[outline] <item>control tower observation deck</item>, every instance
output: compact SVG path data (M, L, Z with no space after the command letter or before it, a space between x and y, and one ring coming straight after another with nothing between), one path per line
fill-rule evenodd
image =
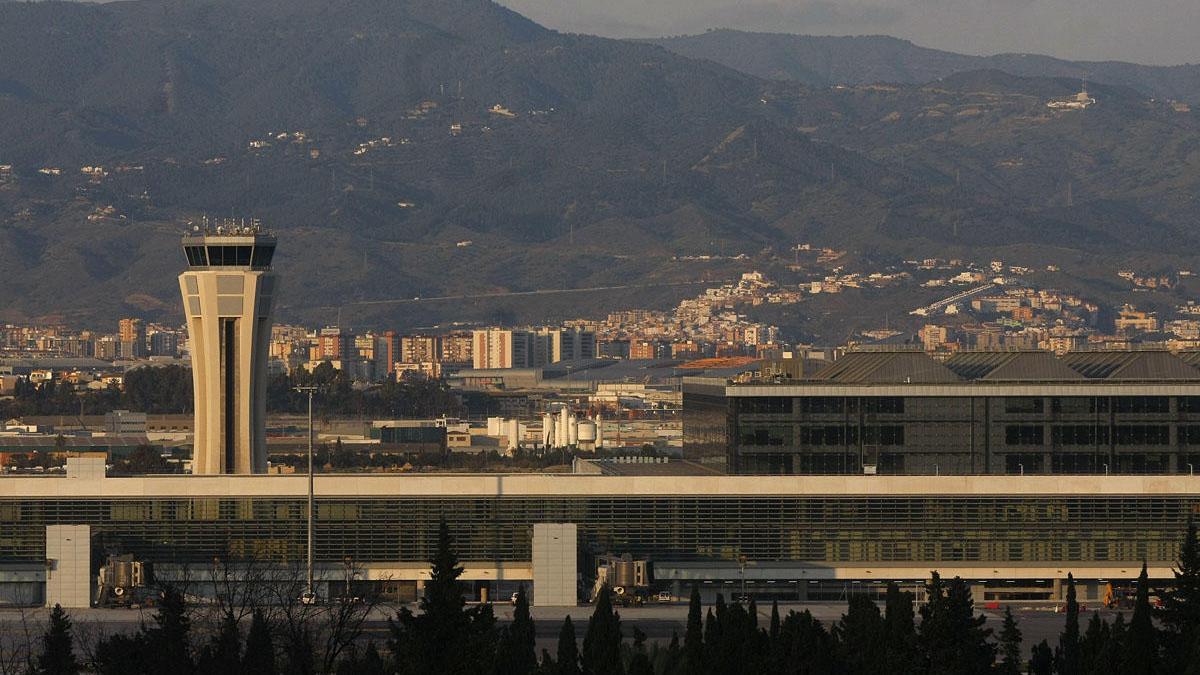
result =
M267 465L265 432L265 401L273 300L276 290L276 275L270 270L277 239L261 230L257 222L224 221L215 225L195 226L181 241L189 268L178 277L188 329L195 399L194 446L192 465L193 474L236 474L265 473Z

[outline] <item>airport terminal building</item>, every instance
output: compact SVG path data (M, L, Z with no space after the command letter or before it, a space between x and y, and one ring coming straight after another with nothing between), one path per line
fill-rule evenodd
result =
M1189 475L761 476L421 475L320 475L316 478L315 545L319 594L336 595L351 565L354 579L396 599L413 598L426 575L440 520L450 525L474 595L487 588L495 598L531 581L536 605L569 605L584 596L597 554L628 554L651 561L656 587L684 594L694 582L707 594L748 592L761 600L838 599L855 590L879 590L890 580L918 588L933 569L969 580L979 600L1055 599L1068 572L1081 580L1081 599L1098 601L1107 583L1128 583L1147 560L1152 578L1168 578L1186 522L1200 510L1200 480ZM63 601L66 582L87 589L103 554L131 554L152 564L161 578L202 577L218 563L270 562L281 566L305 560L307 478L282 475L110 477L73 469L67 477L5 477L0 495L0 596L7 602ZM538 533L555 526L553 540Z
M1200 356L1200 352L1176 355L1163 351L1079 352L1057 357L1047 352L964 352L942 362L914 351L850 352L807 379L739 384L703 378L687 379L684 384L685 457L738 474L797 474L976 475L1185 474L1200 466Z
M1068 572L1081 581L1083 601L1097 601L1108 584L1128 584L1146 561L1152 578L1168 579L1187 523L1200 512L1200 386L1199 355L1160 352L1048 353L965 353L941 363L919 352L849 353L805 379L736 384L716 379L684 379L684 458L703 466L692 475L479 474L321 474L315 478L313 534L317 595L332 598L340 586L364 585L396 600L413 599L427 575L440 521L448 523L473 594L498 596L528 582L536 605L573 605L586 596L600 556L627 554L650 563L655 586L681 596L694 583L707 595L748 593L763 600L837 599L896 580L919 590L932 570L968 580L978 601L1058 599ZM265 474L262 358L270 323L274 238L241 226L229 232L196 232L183 240L189 267L179 278L192 339L205 345L193 354L197 406L194 475L106 477L103 459L69 458L66 476L0 476L0 604L54 604L75 607L90 604L102 559L125 555L150 564L159 579L215 584L217 569L303 564L308 539L307 476Z

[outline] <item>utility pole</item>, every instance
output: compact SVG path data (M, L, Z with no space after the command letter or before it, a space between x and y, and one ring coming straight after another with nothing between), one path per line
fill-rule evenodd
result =
M315 604L316 596L314 588L314 476L313 421L313 399L317 386L300 386L295 389L300 392L306 392L308 396L308 468L307 513L306 580L306 589L301 599L302 604Z

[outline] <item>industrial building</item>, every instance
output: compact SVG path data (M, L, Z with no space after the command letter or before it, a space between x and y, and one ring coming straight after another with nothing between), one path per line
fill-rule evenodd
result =
M730 384L718 378L688 378L684 384L685 457L741 474L1026 474L1191 474L1200 462L1200 369L1200 353L1173 354L1163 351L1078 352L1057 357L1047 352L963 352L943 362L914 351L851 352L805 379Z
M267 458L265 434L265 398L273 297L276 290L276 275L270 270L277 239L260 231L257 224L245 225L229 221L210 229L198 227L182 239L189 268L178 277L187 320L195 402L193 474L265 473Z
M747 592L763 600L835 599L853 588L895 580L917 588L933 570L967 579L980 600L1059 598L1060 583L1071 572L1080 583L1080 601L1096 602L1107 583L1129 582L1147 560L1151 578L1167 579L1187 520L1200 509L1200 479L1190 476L807 476L641 475L617 475L317 475L315 485L315 552L320 595L336 592L352 565L354 578L398 598L412 598L427 575L439 521L448 522L473 593L511 591L517 583L532 583L534 604L574 604L561 594L564 575L583 593L598 556L627 554L650 561L655 585L682 595L695 582L710 596L745 581ZM233 565L254 561L293 564L304 559L307 478L297 475L107 477L75 460L65 477L5 477L0 507L0 599L51 602L46 579L68 585L67 571L95 576L95 566L56 558L65 546L57 529L68 525L77 556L129 555L152 564L158 578L202 582L217 561ZM557 563L535 565L538 525L570 525L571 541L557 540ZM79 525L86 528L87 551L81 548ZM538 597L547 584L558 590Z

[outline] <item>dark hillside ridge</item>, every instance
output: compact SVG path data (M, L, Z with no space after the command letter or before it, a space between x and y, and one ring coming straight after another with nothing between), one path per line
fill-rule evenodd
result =
M901 84L921 84L964 71L992 69L1020 76L1070 78L1078 82L1126 85L1149 96L1200 103L1200 65L1151 66L1111 61L1100 62L1072 61L1034 54L1001 54L990 56L973 56L921 47L905 40L884 36L856 36L844 37L757 33L721 29L698 35L647 40L681 55L710 60L761 78L791 80L814 86L849 85L882 82Z
M0 320L58 313L72 323L128 315L175 321L181 317L173 278L184 264L177 240L186 219L233 214L261 218L280 234L281 321L333 322L338 313L357 326L425 326L445 320L534 321L670 302L697 289L670 284L727 278L751 263L729 261L740 253L762 261L801 242L870 252L873 259L1003 247L1034 251L1048 244L1094 256L1177 254L1196 249L1200 154L1198 115L1147 97L1138 84L1088 84L1098 104L1083 111L1055 112L1045 104L1079 91L1073 77L1026 77L998 69L956 71L915 83L832 88L757 76L655 45L552 32L492 2L477 0L136 0L111 4L4 3L0 10L0 164L14 167L0 176ZM485 294L612 286L626 291L478 299ZM872 81L932 72L900 64L872 75Z

